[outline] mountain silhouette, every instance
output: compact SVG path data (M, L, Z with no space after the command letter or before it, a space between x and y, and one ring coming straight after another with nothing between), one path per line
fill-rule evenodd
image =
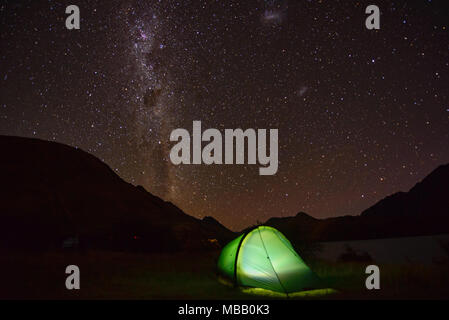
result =
M115 250L163 251L207 248L211 242L224 244L236 235L217 222L212 224L209 219L201 220L188 215L174 205L153 195L140 186L134 186L124 181L102 161L81 150L57 143L35 139L5 136L0 136L0 148L2 155L0 159L1 176L0 193L0 248L30 248L41 249L61 247L65 239L75 239L80 246Z
M346 216L323 219L316 219L302 212L293 217L271 218L263 224L275 227L285 234L292 242L299 243L306 241L322 241L355 240L426 235L449 233L449 163L438 167L420 182L407 192L398 192L383 199L364 211L358 216Z
M389 196L362 212L362 216L392 217L429 216L440 216L447 217L449 214L449 164L438 167L420 182L415 185L409 192L399 192Z
M67 239L75 239L80 247L116 250L163 251L213 248L224 245L237 235L211 217L206 217L201 220L190 216L174 205L148 192L141 186L134 186L124 181L102 161L83 151L63 144L35 139L6 136L0 136L1 165L0 204L0 248L48 249L62 246ZM439 167L407 192L398 192L383 199L357 216L346 216L323 219L316 219L303 212L291 217L273 217L263 224L277 228L296 244L304 242L317 241L353 240L449 233L449 164Z

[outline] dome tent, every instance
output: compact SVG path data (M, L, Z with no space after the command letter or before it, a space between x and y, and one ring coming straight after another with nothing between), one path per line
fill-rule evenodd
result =
M222 275L232 280L235 285L246 287L261 288L267 290L288 294L305 290L316 289L320 288L319 284L320 280L310 269L296 252L290 242L284 235L274 228L266 226L259 226L241 235L237 238L233 240L224 247L218 259L218 269Z

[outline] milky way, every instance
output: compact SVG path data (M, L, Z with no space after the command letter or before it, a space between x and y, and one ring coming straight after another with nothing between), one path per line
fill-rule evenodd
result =
M84 149L103 160L124 179L176 204L187 213L197 217L214 216L228 227L239 229L274 216L289 216L303 210L317 218L359 213L382 198L399 190L406 191L440 164L449 162L449 47L447 5L444 1L376 1L381 11L381 30L365 29L365 9L372 1L74 1L44 1L4 1L0 6L1 21L0 80L0 134L25 136L60 142ZM190 131L194 120L202 121L203 128L279 129L279 172L273 176L258 176L258 166L242 165L199 165L175 166L170 163L170 131L180 127ZM68 31L65 27L65 6L77 4L81 11L81 29Z

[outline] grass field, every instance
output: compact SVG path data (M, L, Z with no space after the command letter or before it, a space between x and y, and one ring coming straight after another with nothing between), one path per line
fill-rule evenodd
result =
M147 254L92 251L84 254L72 252L24 253L4 253L0 254L1 275L0 298L5 299L259 299L268 297L246 294L237 289L224 285L217 280L216 263L219 252L184 253L168 254ZM349 263L326 263L322 261L309 261L310 267L331 287L338 290L338 293L322 297L328 299L397 299L440 298L447 299L449 295L449 269L447 265L379 265L381 272L381 289L369 291L365 288L365 264ZM81 289L68 291L65 287L65 267L71 264L79 266L81 274Z

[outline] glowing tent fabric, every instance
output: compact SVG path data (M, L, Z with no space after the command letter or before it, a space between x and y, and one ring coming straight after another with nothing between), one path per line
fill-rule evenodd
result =
M288 294L289 293L318 288L319 279L308 267L295 251L290 242L286 239L284 235L274 228L265 226L259 226L233 240L224 247L218 261L218 268L221 273L232 280L239 286L261 288L269 290Z

